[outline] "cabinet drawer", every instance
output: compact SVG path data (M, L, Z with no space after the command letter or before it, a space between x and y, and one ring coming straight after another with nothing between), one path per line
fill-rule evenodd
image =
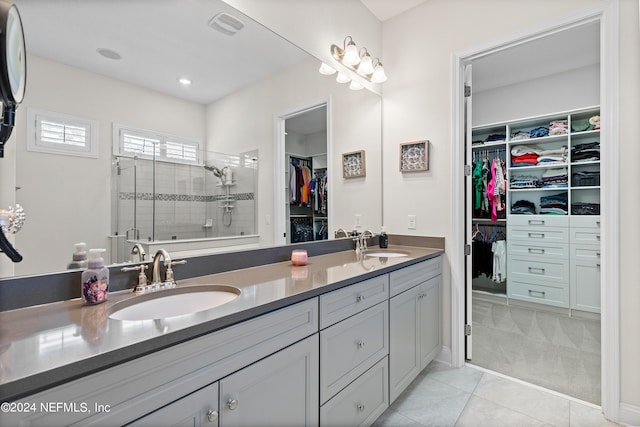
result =
M517 280L509 279L507 289L508 296L511 298L561 307L569 307L569 287L561 288L557 288L538 284L522 282Z
M544 242L569 243L568 228L556 227L529 227L513 226L515 227L508 226L508 240L518 240L526 244L535 242L540 243Z
M557 287L561 287L569 282L569 268L567 259L555 261L548 260L540 261L532 259L509 258L507 261L507 277L509 281L511 279L528 282L538 282L547 283L551 286Z
M569 253L568 244L564 243L555 243L539 244L535 243L529 244L523 244L519 241L507 240L507 250L509 257L516 257L522 259L527 259L531 257L547 259L569 259Z
M320 327L323 329L342 320L388 299L389 295L389 275L382 275L326 294L320 295Z
M320 426L370 426L382 414L389 405L388 388L388 358L386 356L320 408Z
M572 259L588 261L600 262L601 256L601 250L599 245L579 244L571 244L570 258Z
M388 302L386 301L321 331L320 336L320 394L322 404L363 373L377 361L388 354Z
M541 216L519 215L510 215L508 219L508 224L513 226L554 227L568 227L569 223L569 219L568 216Z
M390 273L390 295L393 296L398 294L430 279L442 273L442 256L438 256L431 259Z
M570 227L580 227L585 228L600 229L600 216L596 215L590 216L592 215L586 215L580 216L576 215L570 217Z
M572 227L570 230L570 239L571 243L600 244L600 231L592 228L580 228Z

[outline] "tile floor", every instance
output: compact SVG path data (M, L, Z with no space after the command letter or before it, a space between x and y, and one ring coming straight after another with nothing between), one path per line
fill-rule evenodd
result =
M530 427L594 427L619 425L604 419L597 406L553 392L470 365L459 369L451 368L442 363L434 361L426 368L372 426L377 427Z

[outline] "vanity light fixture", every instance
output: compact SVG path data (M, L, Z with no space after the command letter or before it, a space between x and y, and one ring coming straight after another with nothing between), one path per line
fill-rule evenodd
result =
M354 80L352 80L349 86L349 89L354 90L360 90L364 88L364 86L358 82Z
M367 49L364 47L359 51L352 37L348 36L344 39L342 47L335 45L331 45L331 53L334 59L346 67L350 70L355 72L371 83L381 83L388 80L382 64L378 58L373 59ZM329 70L333 69L324 63L319 70L323 74L330 75Z
M338 72L338 74L336 78L336 81L339 83L347 83L351 81L351 80L349 77L342 73Z
M331 75L337 72L336 71L336 70L330 66L323 62L320 67L319 72L324 75Z

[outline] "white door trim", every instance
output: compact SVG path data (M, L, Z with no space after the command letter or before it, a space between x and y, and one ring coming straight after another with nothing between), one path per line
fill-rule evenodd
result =
M464 108L463 87L464 74L463 70L465 63L480 57L589 22L599 21L601 34L600 96L602 128L600 137L607 142L601 146L601 163L603 167L602 188L619 189L619 141L618 121L619 67L618 0L609 0L606 2L525 33L515 34L507 40L464 51L454 53L453 58L452 119L452 180L454 191L452 203L453 217L450 259L451 265L451 318L452 366L461 367L465 362L464 346L465 282L465 264L464 247L465 227L464 160L465 162L463 112ZM602 334L601 351L602 411L608 419L619 422L620 410L620 387L619 290L619 191L601 191L601 219L602 237L601 282L607 285L601 287L601 326Z
M285 178L287 165L285 165L285 120L303 113L326 105L327 137L327 176L332 177L332 133L331 110L331 96L291 109L287 110L278 114L274 115L274 157L273 161L274 167L274 245L278 246L286 244L286 239L283 234L287 232L286 227L286 210L285 191L286 185ZM328 179L327 184L327 190L328 198L327 203L329 208L328 217L328 224L329 230L333 230L333 208L333 179Z

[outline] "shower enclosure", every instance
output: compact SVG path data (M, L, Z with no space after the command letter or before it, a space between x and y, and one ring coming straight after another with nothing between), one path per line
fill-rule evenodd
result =
M114 155L112 177L114 233L125 246L129 242L151 242L212 239L255 234L256 226L255 190L257 186L257 172L258 158L257 151L235 154L204 152L200 158L206 159L203 164L184 164Z

